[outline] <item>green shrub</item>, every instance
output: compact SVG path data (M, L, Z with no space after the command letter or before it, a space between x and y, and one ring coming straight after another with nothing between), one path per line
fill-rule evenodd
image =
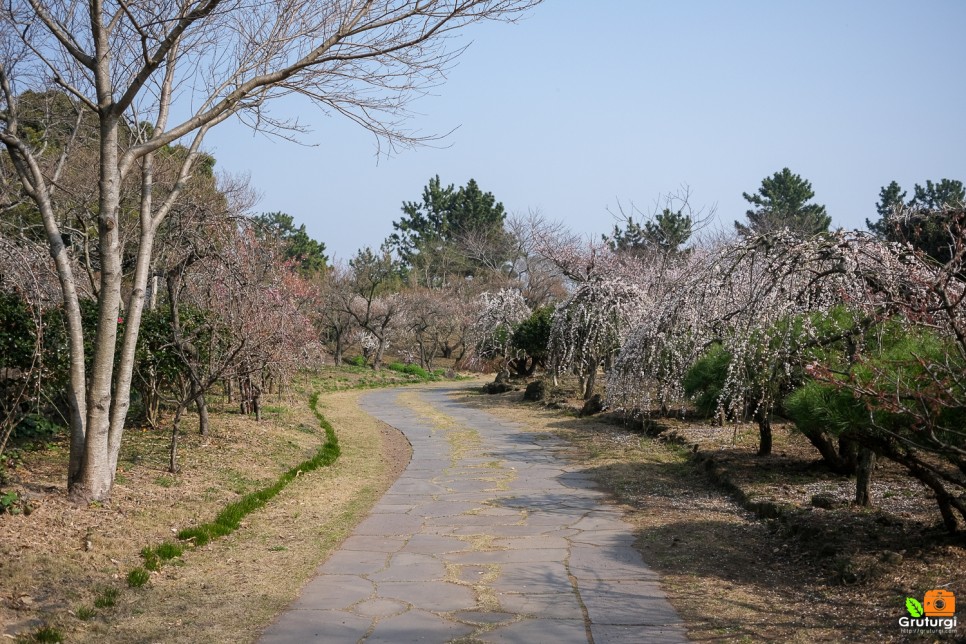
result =
M362 367L366 367L367 363L366 358L360 355L345 359L344 363L351 366Z
M388 365L388 369L398 372L416 376L424 380L430 380L432 377L430 373L418 365L414 364L406 364L395 362Z
M66 432L66 428L40 414L27 414L19 421L11 434L11 439L24 440L45 440Z
M689 369L683 380L684 391L692 400L698 413L704 416L712 416L717 410L731 357L730 353L724 350L720 344L715 344Z
M15 514L19 514L20 504L21 500L18 493L14 491L4 493L0 491L0 514L6 513Z
M535 310L528 319L524 320L514 329L511 340L513 348L519 349L539 364L544 364L548 356L548 347L550 342L552 317L555 310L555 306L545 306Z

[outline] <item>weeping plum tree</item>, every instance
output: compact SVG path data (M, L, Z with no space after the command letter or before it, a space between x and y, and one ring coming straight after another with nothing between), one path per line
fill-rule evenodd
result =
M71 444L68 472L69 494L78 501L100 500L110 496L128 407L135 350L157 230L180 195L201 153L201 144L210 129L234 116L256 127L292 136L299 126L274 117L268 110L274 99L293 92L308 97L324 110L345 115L392 145L418 142L401 128L406 104L421 88L438 81L455 54L446 48L445 35L477 20L511 18L537 0L428 0L424 2L329 0L270 0L255 3L242 0L164 0L160 2L97 0L83 4L67 0L13 0L0 8L0 139L13 165L23 191L39 211L60 282L69 335ZM63 237L64 218L56 187L63 162L76 148L68 142L54 159L32 142L21 118L22 95L54 84L68 95L78 126L91 122L95 141L97 248L99 257L98 318L90 356L85 356L85 342L72 254ZM182 142L185 150L173 186L163 191L154 187L155 158L164 147ZM121 240L136 228L133 278L123 290ZM132 185L137 195L136 224L120 208L122 189ZM118 319L126 293L125 326L119 332Z
M668 400L683 396L683 379L711 346L726 353L727 362L718 396L718 409L737 418L749 412L757 416L787 404L801 429L829 461L844 457L841 444L837 455L830 439L842 436L862 450L856 456L858 501L868 502L868 480L875 454L899 462L935 495L945 526L952 531L966 523L964 440L966 337L966 285L963 278L965 214L959 209L946 209L951 260L939 266L927 253L850 230L803 240L795 235L772 235L729 243L695 256L688 276L647 312L625 345L608 384L613 406L644 410L656 395ZM804 384L807 391L783 398Z
M686 254L661 252L628 254L597 244L584 245L573 239L569 244L552 243L545 245L543 251L574 284L571 295L557 307L552 318L548 353L550 369L556 374L569 371L579 376L583 398L589 399L593 396L598 370L608 371L623 345L629 332L635 327L643 313L663 293L664 284L674 281L676 273L686 262Z
M481 358L499 361L502 376L510 376L509 367L511 360L518 357L518 351L513 342L513 334L518 325L527 319L532 313L518 289L505 288L495 292L485 292L480 295L478 301L478 313L471 333L476 339L476 352Z
M820 335L812 312L827 311L840 302L847 286L823 251L835 246L818 238L803 240L793 232L777 233L723 244L694 255L688 270L663 299L655 303L632 332L616 366L609 389L613 405L648 410L654 398L664 408L684 399L686 380L690 394L706 394L712 386L717 393L717 409L722 416L738 419L751 415L759 425L759 453L766 456L771 450L771 414L798 381L808 345Z

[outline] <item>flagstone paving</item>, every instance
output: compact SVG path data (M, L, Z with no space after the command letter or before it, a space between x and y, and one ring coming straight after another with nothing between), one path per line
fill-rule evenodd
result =
M644 564L634 547L632 529L589 478L562 457L563 442L544 433L535 433L456 402L445 388L388 390L371 393L362 400L365 411L402 431L413 445L413 457L409 467L343 544L324 564L296 601L262 636L262 644L306 642L509 642L533 643L688 642L683 624L662 593L657 575Z

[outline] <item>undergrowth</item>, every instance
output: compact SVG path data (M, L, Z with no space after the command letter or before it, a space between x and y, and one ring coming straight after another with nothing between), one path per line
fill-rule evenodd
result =
M279 477L277 481L271 485L251 493L225 507L212 522L181 530L177 535L179 540L192 542L196 546L204 545L216 538L229 534L238 528L242 519L252 512L262 507L299 475L334 463L340 454L338 439L332 426L317 409L319 393L312 393L309 402L310 408L324 430L327 439L315 456L293 467Z
M314 456L291 468L280 476L273 484L248 494L240 499L225 506L213 521L181 530L176 537L181 541L199 547L236 530L246 516L259 509L280 493L287 485L300 475L334 463L341 452L334 428L318 409L319 392L310 395L309 405L320 426L325 432L326 440ZM133 569L128 576L128 584L132 587L140 587L150 579L149 571L158 571L167 561L181 557L186 545L166 541L154 546L145 547L140 553L145 565Z

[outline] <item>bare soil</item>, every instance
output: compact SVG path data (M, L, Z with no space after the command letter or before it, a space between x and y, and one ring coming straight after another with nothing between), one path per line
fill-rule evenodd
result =
M63 478L67 451L62 443L24 454L3 486L24 496L33 510L29 515L0 515L0 627L9 640L49 624L71 642L251 642L296 595L300 588L410 461L406 438L358 410L359 391L335 391L342 388L407 382L405 376L352 369L301 382L286 396L266 399L266 417L261 424L223 407L213 418L212 435L206 438L190 431L181 439L181 473L167 474L167 433L131 429L127 435L115 494L108 504L79 508L66 502ZM875 473L873 509L851 507L854 481L825 472L808 442L785 426L776 426L774 457L755 457L756 430L668 420L658 440L605 415L578 419L573 399L555 407L521 402L521 392L489 396L469 393L459 394L466 401L535 430L554 433L570 441L570 455L614 495L637 530L637 544L649 564L662 574L664 587L696 641L753 642L966 641L962 624L954 635L904 636L897 625L907 596L922 599L926 589L944 588L966 598L966 549L936 529L938 519L932 499L897 467L883 462ZM283 471L313 454L325 437L307 406L307 390L323 390L319 408L335 426L343 452L337 463L299 478L263 509L249 516L240 530L205 547L193 549L153 574L144 588L130 589L124 577L141 562L140 549L173 539L178 529L211 519L225 504L274 480ZM112 588L118 593L114 606L100 606Z
M590 471L624 508L637 530L637 545L647 563L662 574L664 588L696 641L751 642L835 642L966 641L965 618L953 634L903 634L897 620L906 614L905 597L923 598L925 591L942 587L966 599L966 544L941 532L935 503L921 486L893 464L881 462L874 475L874 508L853 507L854 479L833 475L817 463L818 455L803 437L784 424L775 427L774 456L756 457L757 427L713 427L697 422L665 421L660 440L629 427L613 416L577 417L580 402L557 399L552 406L523 402L519 391L498 395L466 394L464 400L535 430L552 432L570 441L572 458ZM814 496L821 496L828 509L812 506Z

